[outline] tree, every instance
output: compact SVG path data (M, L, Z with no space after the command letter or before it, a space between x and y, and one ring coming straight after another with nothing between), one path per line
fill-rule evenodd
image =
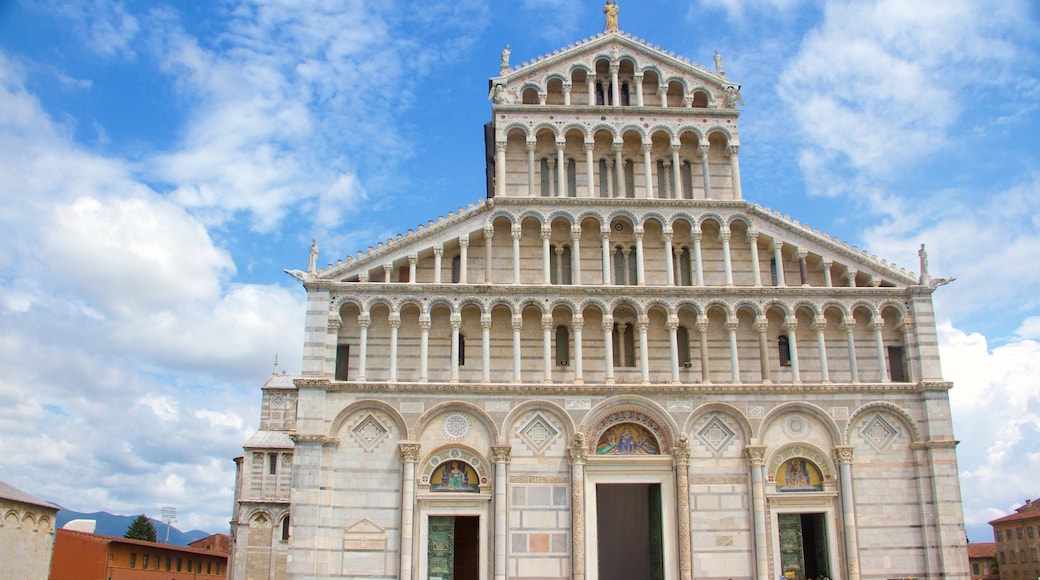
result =
M146 515L143 514L136 517L129 526L123 538L140 540L152 542L157 542L157 535L154 526L149 520Z

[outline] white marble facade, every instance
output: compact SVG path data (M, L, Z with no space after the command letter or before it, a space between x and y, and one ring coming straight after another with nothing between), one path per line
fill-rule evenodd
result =
M432 532L439 521L477 521L467 538L476 560L459 578L608 578L614 565L606 531L615 517L605 498L625 485L651 489L652 577L684 580L826 576L834 579L967 578L959 487L946 381L941 374L928 273L915 275L743 198L739 175L738 86L728 79L719 56L708 70L614 30L516 67L504 51L499 76L493 78L488 198L319 270L314 249L308 272L292 271L308 291L303 376L274 376L265 384L261 429L245 446L236 490L231 573L234 578L430 578L438 576ZM792 525L816 544L793 551L780 537Z

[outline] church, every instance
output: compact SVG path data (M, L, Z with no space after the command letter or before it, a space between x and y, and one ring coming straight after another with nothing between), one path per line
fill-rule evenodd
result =
M302 376L273 375L263 386L260 427L237 460L230 577L239 580L278 578L671 580L969 578L949 395L952 384L942 378L931 294L943 281L930 278L923 246L919 274L907 271L751 201L762 184L740 183L740 94L716 52L705 67L620 30L616 3L607 2L605 32L515 66L507 46L488 87L492 118L485 128L487 198L319 269L314 245L307 271L289 271L307 290Z

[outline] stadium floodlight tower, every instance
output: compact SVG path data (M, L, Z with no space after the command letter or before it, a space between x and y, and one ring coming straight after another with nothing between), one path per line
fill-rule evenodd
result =
M176 517L177 515L175 506L161 506L161 519L167 524L165 542L163 543L169 544L169 537L171 524L177 521Z

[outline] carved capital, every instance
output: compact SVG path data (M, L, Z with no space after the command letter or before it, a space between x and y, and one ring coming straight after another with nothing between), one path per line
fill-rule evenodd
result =
M587 461L587 452L586 441L584 433L578 432L574 436L568 450L570 461L573 464L577 464L584 465Z
M854 446L836 446L834 449L834 456L836 461L840 464L853 464Z
M421 448L421 444L416 442L400 441L398 444L400 457L401 461L407 463L418 463Z
M749 445L744 448L746 460L751 467L760 467L764 465L766 446L759 446Z
M511 460L511 446L492 446L491 450L494 463L509 463Z

